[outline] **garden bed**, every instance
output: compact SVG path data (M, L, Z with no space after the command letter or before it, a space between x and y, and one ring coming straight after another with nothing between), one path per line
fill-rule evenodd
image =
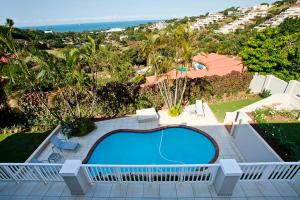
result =
M298 161L300 158L300 123L292 112L288 111L277 111L272 108L262 108L250 113L246 113L251 117L253 121L252 126L264 139L276 152L284 161Z

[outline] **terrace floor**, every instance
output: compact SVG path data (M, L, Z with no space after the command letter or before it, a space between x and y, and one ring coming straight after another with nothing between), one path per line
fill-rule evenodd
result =
M64 182L58 182L45 184L36 182L25 182L18 184L12 182L6 183L1 181L0 186L0 199L58 199L100 199L104 200L145 199L166 199L173 200L177 199L196 200L207 200L220 199L225 200L229 199L244 200L248 199L249 200L293 200L300 199L300 185L291 185L287 183L255 183L251 182L243 183L239 183L236 187L232 196L218 196L215 191L213 186L200 183L118 183L99 183L91 186L87 193L83 196L72 196L68 188Z
M293 200L300 199L300 184L296 185L280 182L273 183L267 182L258 183L250 182L239 182L236 187L232 196L218 196L213 186L203 183L190 183L186 182L180 183L167 182L161 183L145 183L141 182L131 183L97 183L91 186L87 193L83 196L77 196L71 195L69 190L64 182L54 182L45 184L41 182L24 182L17 184L14 182L0 182L0 199L83 199L121 200L128 199L167 199L172 200L176 199L197 200L203 199L207 200L218 199L256 199L260 200L268 199L277 200L286 199ZM240 162L244 161L243 160L223 124L218 123L208 106L205 104L206 117L199 117L186 111L180 116L176 118L170 118L164 110L159 112L160 117L159 124L154 122L150 123L138 123L135 116L103 121L96 123L97 129L85 137L80 138L73 138L70 140L79 142L81 146L76 153L64 151L63 155L65 159L78 159L83 160L91 147L97 139L106 133L112 130L124 128L137 129L150 129L159 126L174 124L183 124L198 128L210 134L217 142L220 148L220 153L219 158L234 158ZM48 155L52 152L51 145L48 145L39 157L39 159L46 159Z
M170 117L167 113L167 111L159 111L159 122L154 122L138 123L136 116L132 116L102 121L96 123L97 128L92 132L86 136L79 138L74 137L69 140L74 141L79 143L80 145L79 149L75 152L68 151L64 151L63 154L64 159L75 159L84 160L89 151L98 138L109 132L113 130L120 129L142 129L142 130L155 128L159 126L174 125L178 125L182 124L194 127L204 131L213 137L218 144L220 150L219 159L224 159L233 158L240 162L244 161L233 142L231 137L228 133L223 124L219 123L206 103L205 105L204 103L205 117L199 116L190 112L192 106L186 107L184 112L178 117ZM39 160L46 160L53 151L50 143L38 157Z

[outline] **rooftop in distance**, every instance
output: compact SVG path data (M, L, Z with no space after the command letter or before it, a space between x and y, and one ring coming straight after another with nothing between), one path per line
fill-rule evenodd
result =
M209 54L199 54L193 57L193 62L196 63L202 64L206 66L206 69L200 70L192 69L187 72L187 77L192 79L196 78L200 78L206 76L218 75L220 76L228 74L232 72L233 71L243 72L244 70L244 66L242 63L240 58L236 57L229 56L217 54L216 53L213 53ZM166 79L166 76L161 76L159 79L155 76L148 76L150 77L146 77L146 84L144 85L151 85L163 80ZM175 79L181 76L180 75L179 73L176 77L176 70L172 70L166 74L171 79Z

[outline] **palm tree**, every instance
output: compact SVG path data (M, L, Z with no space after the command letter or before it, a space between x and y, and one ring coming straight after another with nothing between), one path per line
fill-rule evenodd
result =
M154 67L156 78L157 76L157 84L161 95L165 103L169 110L173 108L180 108L182 103L183 96L186 88L187 79L186 75L182 81L182 76L187 74L186 73L187 68L191 62L191 58L193 54L193 48L190 41L190 37L185 26L179 26L170 32L164 32L159 35L154 35L151 33L147 34L141 48L143 54L147 59L147 63ZM176 67L175 72L176 74L175 81L171 79L167 74L160 74L165 71L164 69L173 67L175 62ZM175 49L174 57L164 56L160 53L159 49ZM178 67L179 62L183 64L183 67ZM178 72L181 75L178 79Z
M13 25L14 25L14 21L11 19L7 18L6 21L5 26L11 29L12 29Z
M157 73L157 67L156 56L159 44L159 35L154 35L153 33L149 33L145 35L145 39L141 46L141 51L143 55L143 56L147 58L147 65L154 68L155 73Z

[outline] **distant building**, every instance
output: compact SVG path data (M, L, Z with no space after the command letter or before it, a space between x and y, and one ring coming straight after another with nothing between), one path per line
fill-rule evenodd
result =
M161 21L159 22L154 24L149 27L150 30L162 30L166 28L167 27L167 23L163 21Z
M107 33L116 32L120 32L126 30L123 28L111 28L111 29L104 31Z
M244 14L242 17L235 21L225 25L225 26L222 27L215 31L215 33L226 34L236 31L238 29L244 28L244 26L252 23L258 17L263 17L267 16L269 7L268 5L258 5L251 8L246 8L248 9L243 10ZM240 10L242 10L241 8Z
M122 35L119 37L120 41L122 41L128 38L128 36L126 35Z
M300 17L300 1L297 1L296 4L295 4L285 11L281 13L259 25L255 27L255 29L260 30L265 29L267 27L274 27L279 25L287 18L296 18Z
M45 30L44 33L49 34L53 34L53 31L51 30Z
M192 24L190 28L193 30L199 30L206 27L207 26L221 20L225 18L225 16L221 13L215 13L213 14L209 14L208 16L204 17L199 17L196 21L196 22Z

